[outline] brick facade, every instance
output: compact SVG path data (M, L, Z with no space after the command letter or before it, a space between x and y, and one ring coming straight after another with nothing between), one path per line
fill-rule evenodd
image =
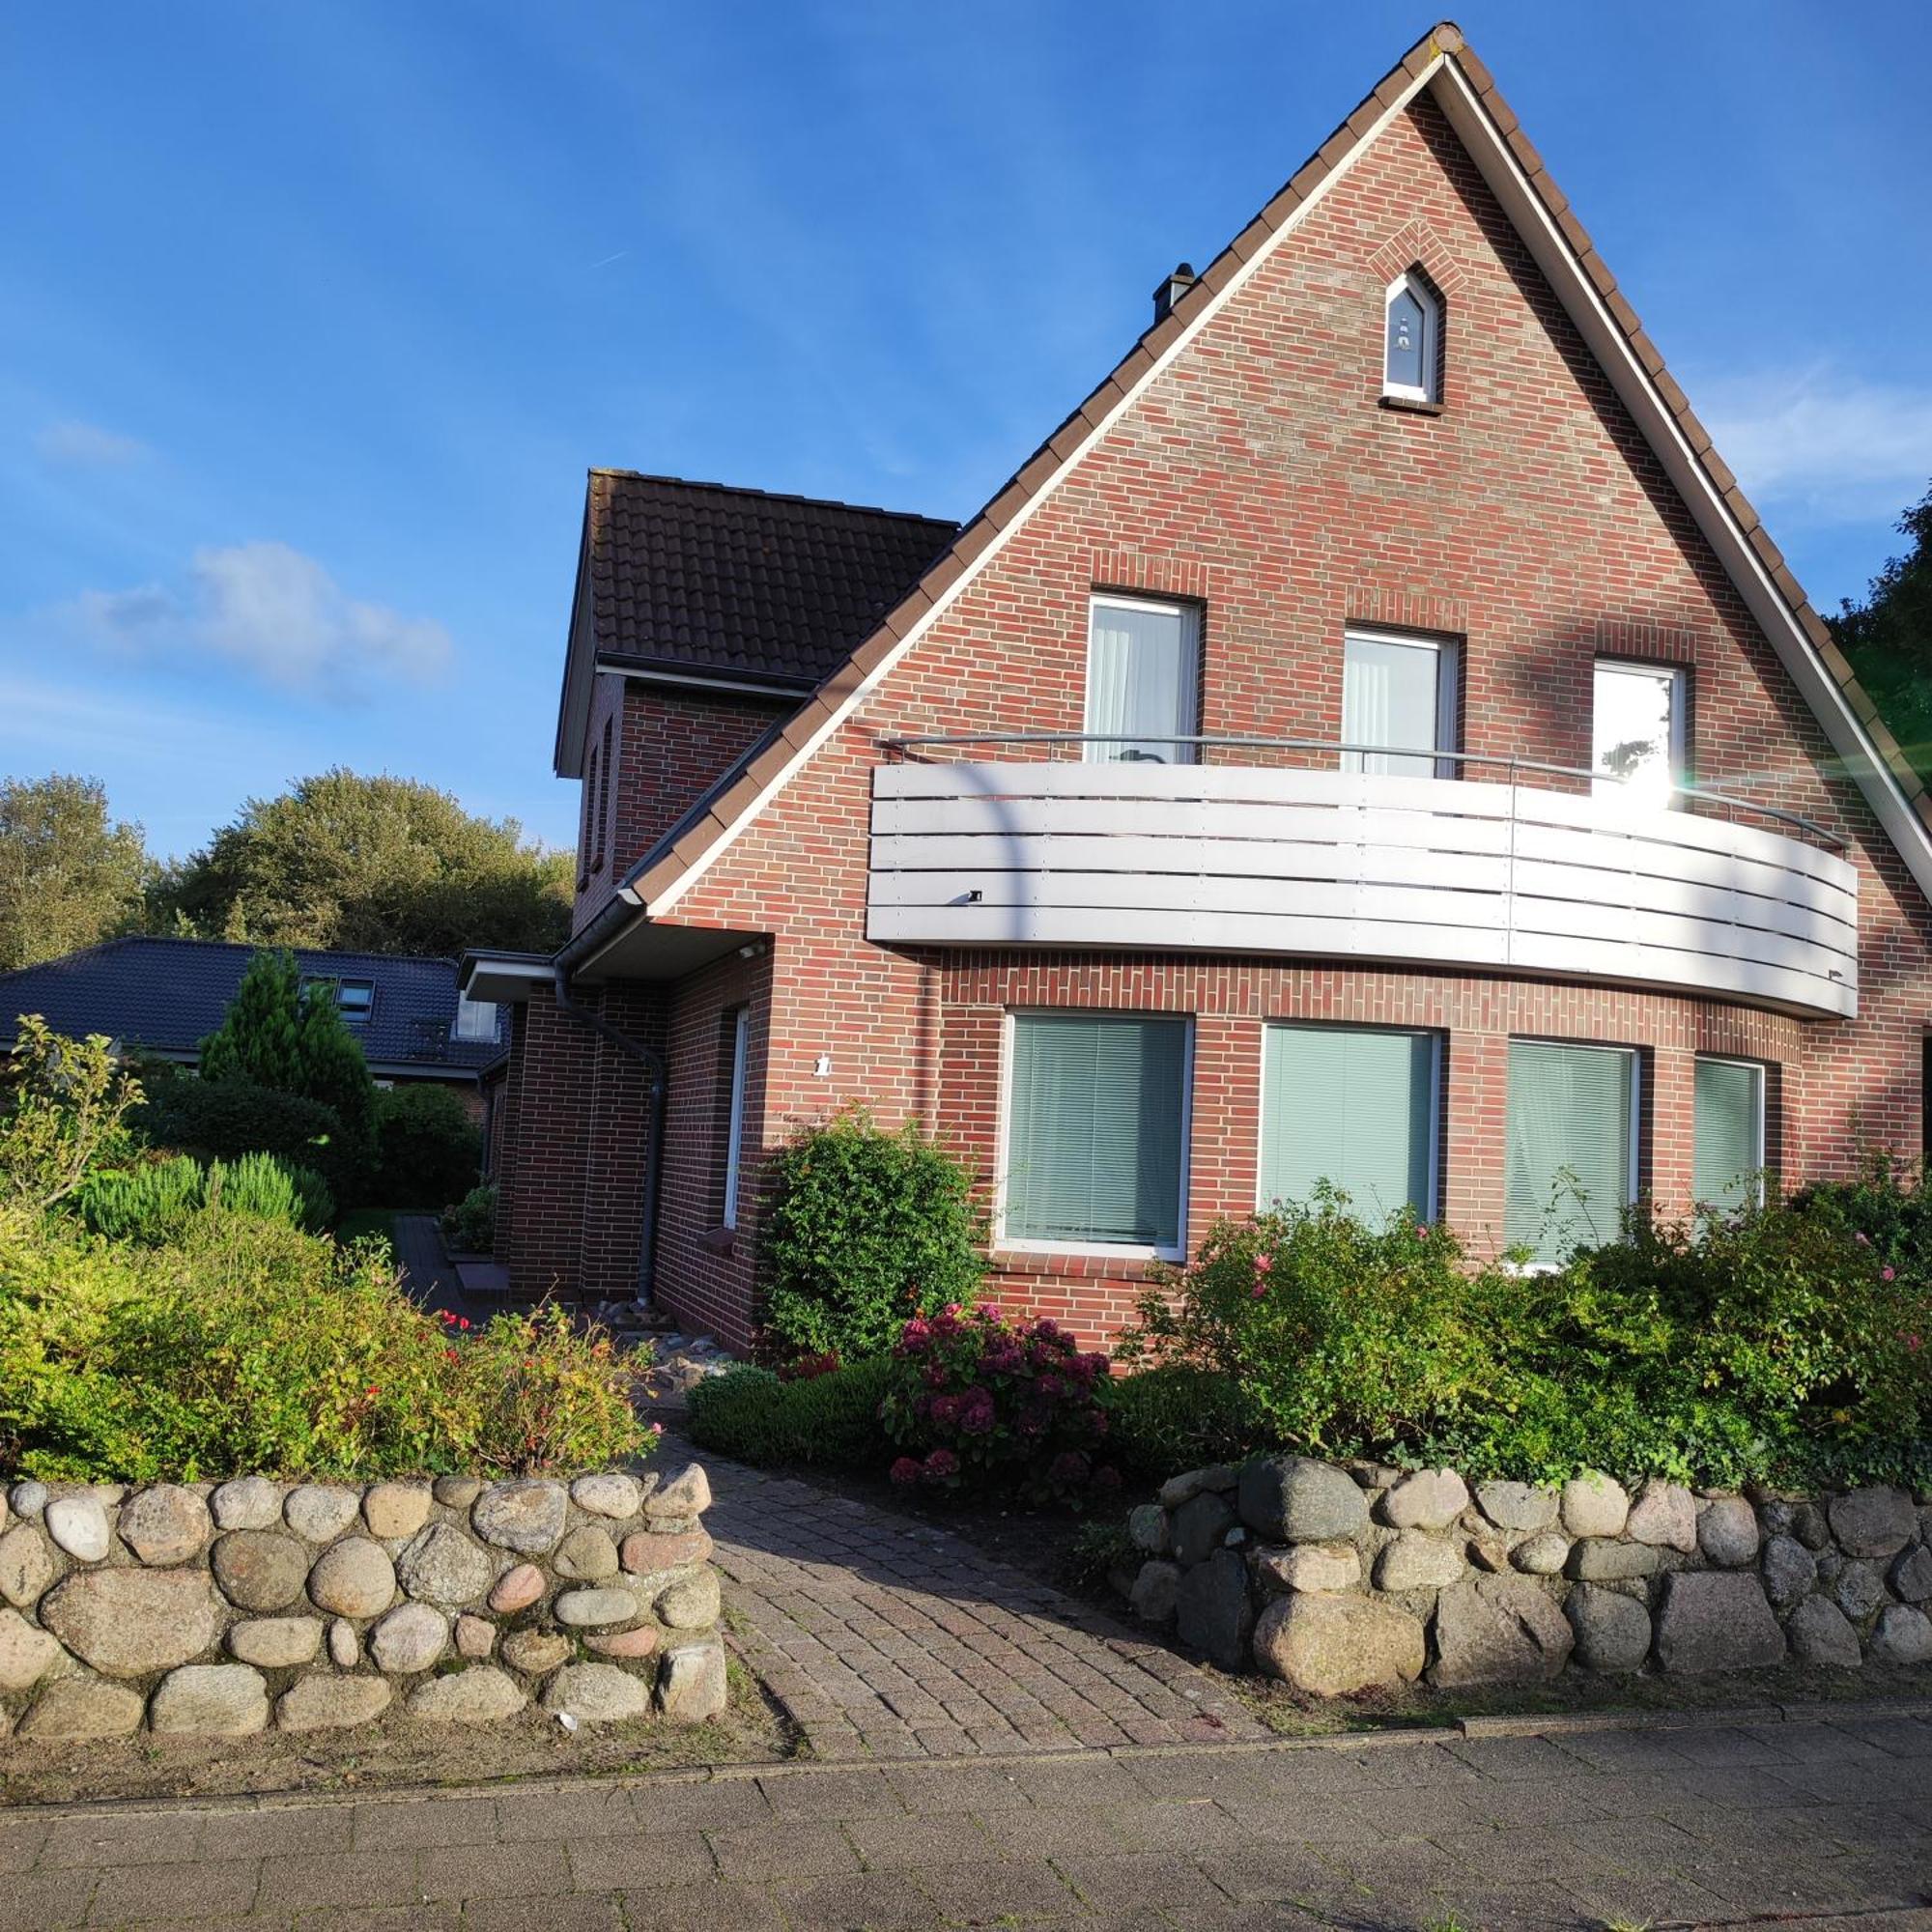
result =
M648 682L607 671L596 676L585 741L596 759L597 780L590 780L588 753L581 812L579 877L572 930L579 930L608 903L620 880L704 790L791 707L786 703L741 694L717 694Z
M1433 1027L1445 1035L1444 1209L1478 1246L1501 1230L1505 1049L1513 1032L1634 1044L1644 1064L1643 1187L1667 1210L1688 1206L1691 1058L1705 1049L1770 1064L1770 1156L1787 1181L1846 1173L1868 1143L1919 1151L1921 1041L1932 980L1932 914L1857 788L1834 774L1823 731L1439 109L1424 96L1391 123L1186 349L1155 376L831 737L679 898L672 922L770 935L769 953L702 975L668 995L674 1094L658 1293L682 1315L741 1342L753 1319L746 1224L728 1243L705 1226L719 1013L741 998L753 1006L754 1116L762 1144L849 1099L944 1131L986 1173L994 1162L1002 1013L1015 1004L1155 1009L1195 1015L1189 1237L1254 1202L1261 1024L1269 1017L1349 1018ZM1353 620L1448 633L1461 641L1464 750L1588 766L1592 676L1599 654L1664 661L1689 669L1690 765L1695 781L1811 817L1843 836L1860 878L1862 996L1855 1021L1801 1020L1701 999L1452 973L1247 957L914 952L865 940L870 772L900 734L1080 730L1090 595L1102 588L1195 599L1203 614L1202 731L1334 740L1340 735L1343 626ZM1382 293L1392 270L1418 261L1444 298L1443 409L1436 414L1381 407ZM1145 1269L1110 1260L1000 1260L1011 1298L1053 1309L1100 1336L1125 1313ZM582 1046L556 1041L558 1086L544 1095L540 1159L569 1159L559 1110L580 1104ZM547 1220L636 1199L602 1174L546 1199ZM617 810L677 816L669 797L638 799L620 760ZM579 1237L530 1239L546 1257Z

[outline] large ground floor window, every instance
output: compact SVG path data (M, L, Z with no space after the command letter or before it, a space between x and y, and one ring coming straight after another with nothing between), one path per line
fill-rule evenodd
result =
M1439 1037L1432 1033L1280 1023L1264 1029L1258 1205L1306 1202L1324 1179L1348 1195L1353 1213L1376 1225L1405 1206L1431 1220L1436 1213L1436 1132L1440 1062Z
M1124 1249L1179 1258L1183 1246L1190 1022L1166 1014L1015 1013L1010 1018L1001 1239L1014 1245L1075 1249Z
M1505 1240L1513 1248L1526 1249L1535 1264L1556 1264L1578 1244L1612 1240L1619 1232L1622 1212L1636 1197L1637 1055L1626 1048L1512 1039L1509 1048L1506 1126Z

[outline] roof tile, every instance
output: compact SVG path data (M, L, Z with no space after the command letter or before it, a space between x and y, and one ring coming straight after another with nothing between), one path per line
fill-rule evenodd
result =
M828 501L614 470L592 474L588 558L595 640L599 654L678 667L688 673L813 684L838 666L958 531L951 522Z

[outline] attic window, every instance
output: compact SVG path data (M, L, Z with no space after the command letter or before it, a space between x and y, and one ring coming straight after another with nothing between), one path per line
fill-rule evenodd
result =
M1389 285L1385 298L1385 344L1383 396L1405 401L1431 404L1440 403L1441 300L1420 269L1410 269Z
M375 988L374 981L369 980L331 980L315 978L302 981L304 993L316 988L327 988L332 992L338 1011L347 1023L362 1024L372 1013Z

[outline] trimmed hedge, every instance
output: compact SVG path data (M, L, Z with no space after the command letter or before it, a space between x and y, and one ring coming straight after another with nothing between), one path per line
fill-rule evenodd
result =
M689 1426L693 1438L702 1447L755 1466L800 1465L842 1469L877 1470L890 1452L878 1406L895 1377L895 1363L883 1355L805 1378L783 1379L770 1369L743 1363L696 1383L689 1396Z

